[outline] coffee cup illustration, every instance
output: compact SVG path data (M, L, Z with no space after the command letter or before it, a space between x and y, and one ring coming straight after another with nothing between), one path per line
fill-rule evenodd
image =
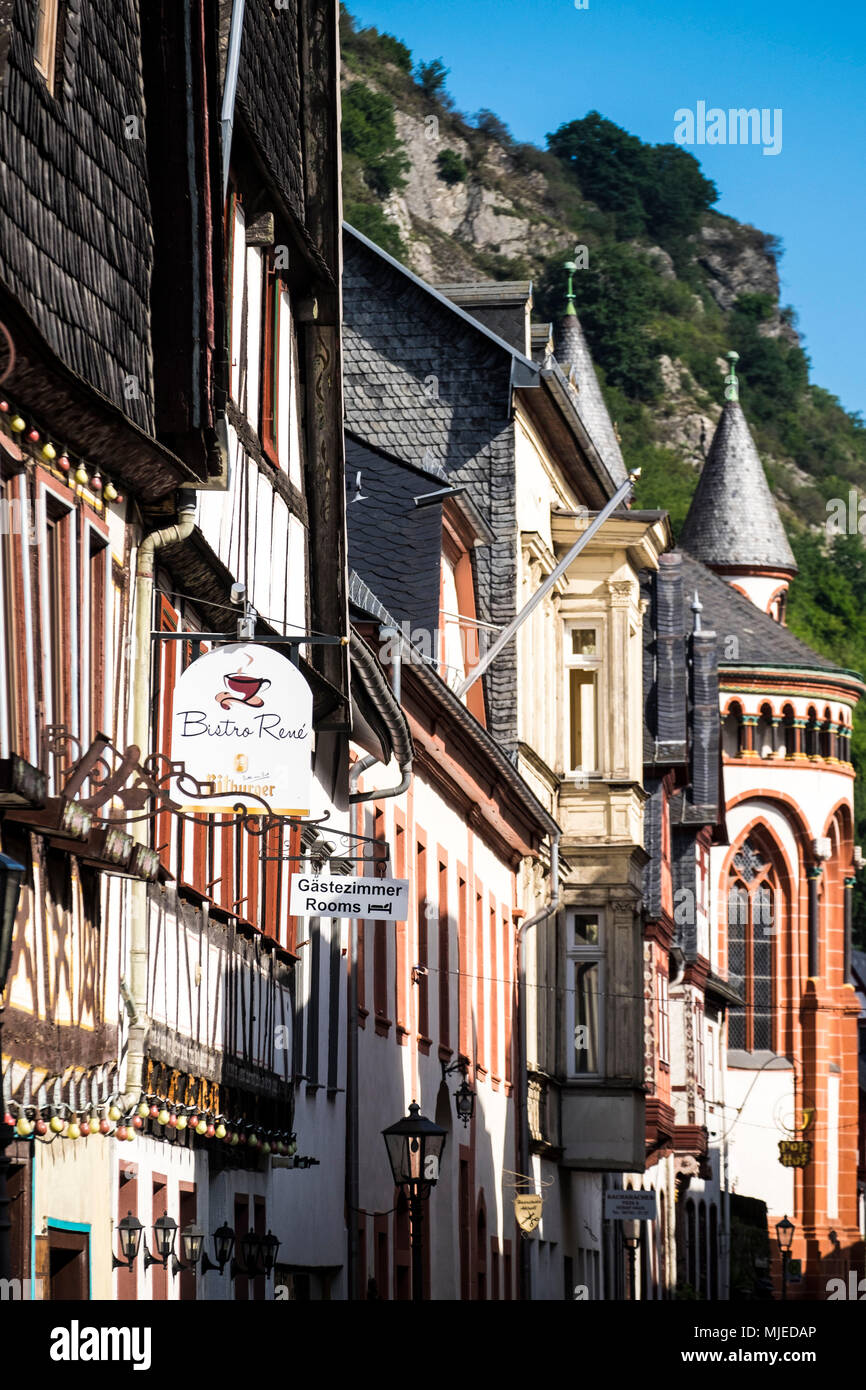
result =
M264 703L260 696L260 692L270 686L271 680L256 676L249 673L233 672L223 677L227 690L217 693L216 700L224 710L234 703L240 703L259 708Z

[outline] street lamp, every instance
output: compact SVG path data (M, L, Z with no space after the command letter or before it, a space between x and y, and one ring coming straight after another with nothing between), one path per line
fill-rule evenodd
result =
M630 1286L630 1295L631 1301L636 1301L637 1297L636 1286L636 1254L640 1241L640 1223L636 1220L622 1220L622 1235L623 1243L628 1253Z
M223 1274L226 1265L231 1261L235 1243L235 1234L232 1228L225 1223L213 1233L214 1250L217 1263L212 1262L204 1250L201 1255L201 1270L203 1274L214 1270Z
M122 1268L125 1264L130 1273L139 1250L143 1229L142 1223L130 1211L125 1218L119 1221L117 1229L122 1259L118 1258L112 1254L112 1268Z
M4 995L11 961L13 934L21 885L26 873L25 866L6 854L0 853L0 996ZM11 1261L11 1228L8 1215L9 1204L6 1175L9 1164L6 1151L13 1138L14 1129L0 1120L0 1280L12 1278ZM5 1097L3 1093L2 1070L0 1070L0 1118L6 1112ZM0 1000L0 1056L2 1056L2 1034L3 1006Z
M465 1079L455 1093L455 1106L457 1114L466 1128L474 1116L476 1094Z
M176 1275L182 1272L197 1272L197 1267L203 1254L204 1235L200 1227L194 1222L190 1222L181 1233L181 1249L184 1263L175 1256L172 1262L172 1273Z
M177 1227L177 1223L170 1215L164 1214L156 1220L153 1226L154 1242L157 1254L153 1255L149 1252L145 1243L145 1256L144 1265L146 1270L155 1264L162 1264L163 1268L167 1269L169 1259L173 1256Z
M403 1190L409 1203L411 1229L413 1302L423 1301L423 1277L422 1242L423 1202L439 1179L441 1160L447 1135L446 1131L420 1114L420 1108L414 1100L409 1107L409 1114L382 1132L386 1147L395 1185Z
M788 1220L786 1214L781 1221L775 1227L778 1245L781 1254L782 1272L782 1301L787 1300L787 1262L792 1243L795 1225Z
M277 1253L281 1242L269 1229L267 1233L261 1240L261 1259L266 1276L270 1276L273 1271L276 1261Z
M466 1075L466 1062L460 1059L448 1066L443 1059L441 1063L443 1084L448 1075L459 1070L463 1078L460 1086L454 1094L456 1114L466 1128L470 1124L474 1114L476 1094L468 1083Z

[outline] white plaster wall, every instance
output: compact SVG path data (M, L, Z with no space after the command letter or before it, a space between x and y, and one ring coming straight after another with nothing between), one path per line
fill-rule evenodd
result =
M771 1214L794 1210L794 1170L783 1167L778 1160L778 1141L787 1135L777 1120L789 1121L794 1112L794 1074L792 1069L756 1071L729 1067L726 1074L730 1189L742 1195L757 1197L765 1201Z
M447 1078L447 1098L441 1094L442 1081L438 1050L438 911L428 921L428 1002L433 1043L428 1056L417 1055L418 1085L414 1077L412 1046L398 1047L392 1033L385 1039L375 1035L373 1004L373 932L366 937L366 999L370 1014L359 1034L359 1094L360 1206L370 1213L391 1211L396 1197L381 1131L405 1114L411 1100L417 1100L423 1114L449 1128L440 1179L425 1208L425 1229L430 1240L433 1298L459 1298L458 1182L460 1145L470 1145L473 1131L465 1128L455 1115L453 1094L461 1080L456 1072ZM438 864L435 847L441 844L448 852L448 897L450 924L450 1043L456 1059L458 1042L458 958L457 954L458 860L467 868L470 835L473 842L473 875L482 880L487 896L483 913L487 928L490 896L495 900L500 931L503 905L510 909L514 901L514 876L510 870L417 771L413 783L414 825L427 834L427 901L438 909ZM503 1168L513 1168L516 1163L512 1100L503 1086L493 1089L488 1012L487 1078L473 1081L477 1096L474 1124L475 1202L483 1188L487 1219L488 1290L490 1288L490 1237L513 1237L512 1188L503 1184ZM408 797L385 801L385 834L393 848L395 808L408 815ZM395 932L387 930L387 971L390 1011L394 1006ZM504 999L503 966L500 936L496 977L489 985L499 996L501 1020ZM414 880L413 824L406 823L407 868ZM470 883L469 927L474 974L474 884ZM368 1276L375 1272L372 1221L368 1225ZM360 783L375 786L384 780L381 767L374 767ZM417 990L410 985L411 1031L416 1033ZM409 930L409 967L416 962L415 933ZM489 932L485 930L485 975L490 978ZM471 978L469 994L473 1021L475 1017L475 981ZM512 1243L512 1272L516 1280L518 1252ZM504 1048L504 1031L500 1025L500 1049Z

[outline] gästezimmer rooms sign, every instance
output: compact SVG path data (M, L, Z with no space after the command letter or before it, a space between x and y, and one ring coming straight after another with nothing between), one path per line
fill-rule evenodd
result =
M188 773L200 782L211 782L218 798L189 804L189 794L179 782L176 797L185 812L211 812L229 809L254 795L263 799L273 815L304 816L310 815L312 712L312 691L293 663L263 644L230 643L200 657L183 672L173 691L171 759L183 762ZM265 813L265 808L253 800L247 804L250 814Z

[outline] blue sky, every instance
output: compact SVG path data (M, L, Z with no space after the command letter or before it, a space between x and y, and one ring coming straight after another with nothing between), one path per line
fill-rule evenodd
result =
M718 5L627 0L589 0L588 9L577 9L573 0L441 0L423 5L414 0L351 0L347 7L361 25L374 24L408 43L416 60L441 57L451 71L447 84L458 108L469 115L486 106L506 121L517 139L544 145L545 133L593 108L648 142L671 143L675 111L705 101L708 107L782 108L782 149L777 155L764 155L759 145L705 146L691 150L720 190L719 210L781 237L786 251L780 263L782 303L793 303L812 364L812 380L839 396L846 408L866 413L866 355L863 343L866 231L866 10L854 1L728 0Z

